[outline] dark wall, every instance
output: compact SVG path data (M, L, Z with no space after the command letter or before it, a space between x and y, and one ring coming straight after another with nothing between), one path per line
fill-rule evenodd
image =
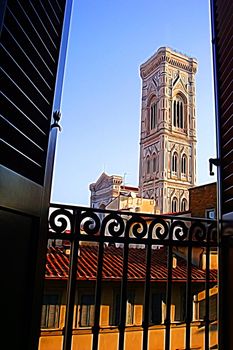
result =
M210 209L214 208L215 209L215 213L217 213L217 184L215 183L210 183L212 184L208 184L201 186L199 186L189 189L189 210L191 211L191 215L194 217L206 217L206 209Z

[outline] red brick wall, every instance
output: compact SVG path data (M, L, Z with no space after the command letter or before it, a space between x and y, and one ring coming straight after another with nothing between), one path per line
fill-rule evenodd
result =
M191 215L195 217L206 217L206 209L210 209L215 208L215 216L217 212L217 192L216 188L217 184L215 183L211 183L205 185L194 187L190 189L189 190L189 208L191 212Z

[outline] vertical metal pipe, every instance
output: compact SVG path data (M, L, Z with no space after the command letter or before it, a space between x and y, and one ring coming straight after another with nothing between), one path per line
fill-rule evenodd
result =
M151 237L148 237L147 253L146 262L146 275L145 282L144 297L144 301L143 324L142 322L143 330L143 350L147 350L148 346L148 333L149 317L150 297L150 284L151 264L151 248L152 250L151 243Z
M171 315L171 305L172 285L172 232L170 229L169 234L169 241L168 248L167 265L168 273L167 277L166 294L166 310L165 329L165 350L169 350L170 348L170 335Z
M186 345L185 350L190 350L190 341L191 337L190 332L190 326L192 319L192 296L191 292L192 272L192 266L191 262L192 256L192 247L191 242L192 244L192 238L190 234L189 236L188 247L187 266L187 274L186 293Z
M210 255L209 236L210 232L207 232L207 238L206 257L206 272L205 291L205 350L209 350L209 322L210 324L209 315L209 291L210 285L209 281L210 277Z
M101 298L101 294L102 274L103 263L104 247L104 231L101 231L101 235L99 245L98 260L97 277L96 281L95 300L95 313L94 317L93 336L93 340L92 349L94 350L98 350L99 331L100 327L99 322L100 324L100 316Z
M123 350L124 348L124 340L125 330L126 316L127 296L127 283L128 263L129 247L128 236L126 236L125 239L124 247L123 266L123 272L121 290L121 297L120 301L121 305L120 310L120 314L119 335L119 341L118 348L119 350ZM127 235L127 232L125 232L125 235Z
M73 322L74 308L76 288L77 269L78 257L79 240L80 226L80 213L74 210L75 219L74 226L74 237L71 243L70 264L69 276L67 285L66 310L65 324L64 329L63 350L70 350L72 345L72 336Z

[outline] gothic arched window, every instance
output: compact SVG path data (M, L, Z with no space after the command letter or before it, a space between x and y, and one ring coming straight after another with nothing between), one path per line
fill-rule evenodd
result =
M146 164L146 173L149 174L150 172L150 161L149 157L147 157Z
M177 172L177 162L178 156L176 152L175 152L172 157L172 172L178 173Z
M184 127L184 102L180 95L176 95L173 102L173 126L178 128L183 129Z
M182 175L186 175L187 171L187 158L185 154L183 154L181 161L181 171Z
M172 201L171 205L172 204L171 206L172 212L173 213L178 211L178 201L176 197L173 197Z
M176 122L176 100L174 100L173 105L173 124L176 128L177 123Z
M156 171L157 161L155 153L153 156L152 165L152 170L154 174Z
M155 102L151 104L150 109L150 128L151 130L155 128L157 123L157 107L158 103L155 103Z
M187 209L187 201L184 197L181 202L181 211L186 211Z

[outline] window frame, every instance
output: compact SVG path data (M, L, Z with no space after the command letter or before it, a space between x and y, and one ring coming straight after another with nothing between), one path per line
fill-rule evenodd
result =
M157 120L158 103L158 102L153 101L150 105L150 130L152 130L156 128Z
M171 169L173 174L177 174L178 166L178 154L175 150L175 152L173 152L172 157L172 169Z
M152 172L155 173L157 172L157 157L155 153L153 154L152 163Z
M174 213L178 212L178 199L175 195L172 199L171 204L171 209L172 213ZM175 204L175 210L174 207L174 202Z
M95 295L92 293L83 293L80 295L79 304L79 314L77 319L78 321L75 325L81 328L85 328L92 327L94 324L95 306ZM87 307L85 324L83 324L83 319L82 321L83 314L82 314L84 305L85 306ZM82 300L84 299L83 298L91 298L92 302L88 303L86 302L85 304Z
M181 158L181 175L183 176L187 176L187 158L186 154L183 154Z
M207 208L209 209L205 209L205 214L206 218L211 219L215 219L216 217L216 212L215 208ZM212 217L208 214L213 213L214 215L214 217Z
M112 326L119 326L120 320L120 303L121 299L120 290L116 290L118 291L113 291L112 300L111 308L109 316L109 324Z
M183 130L185 126L184 119L185 113L184 109L185 105L183 97L178 94L173 97L173 113L172 124L175 128Z
M135 291L133 290L129 290L127 296L127 300L126 317L126 322L125 322L127 326L129 326L134 325L135 307Z
M52 293L47 293L43 295L42 309L41 314L41 326L40 324L41 329L58 329L60 326L60 320L61 302L61 298L60 293L54 293L50 292ZM47 298L51 298L56 296L57 302L53 304L50 302L52 301L45 303L45 299ZM53 323L54 324L50 325L51 309L51 308L54 304L54 311L52 312L54 315L53 319Z
M149 175L150 173L150 158L148 155L146 158L146 175Z
M181 203L181 211L187 211L187 205L188 203L186 198L182 198ZM183 203L185 203L185 206L183 206Z
M150 301L150 324L153 325L158 325L162 324L163 320L163 303L165 299L165 294L161 292L157 291L153 291L151 292ZM158 312L154 313L156 308L155 305L156 303L154 303L155 299L157 302L159 297L159 299L160 303L157 303L157 306L159 305L159 316L156 320L157 313Z

